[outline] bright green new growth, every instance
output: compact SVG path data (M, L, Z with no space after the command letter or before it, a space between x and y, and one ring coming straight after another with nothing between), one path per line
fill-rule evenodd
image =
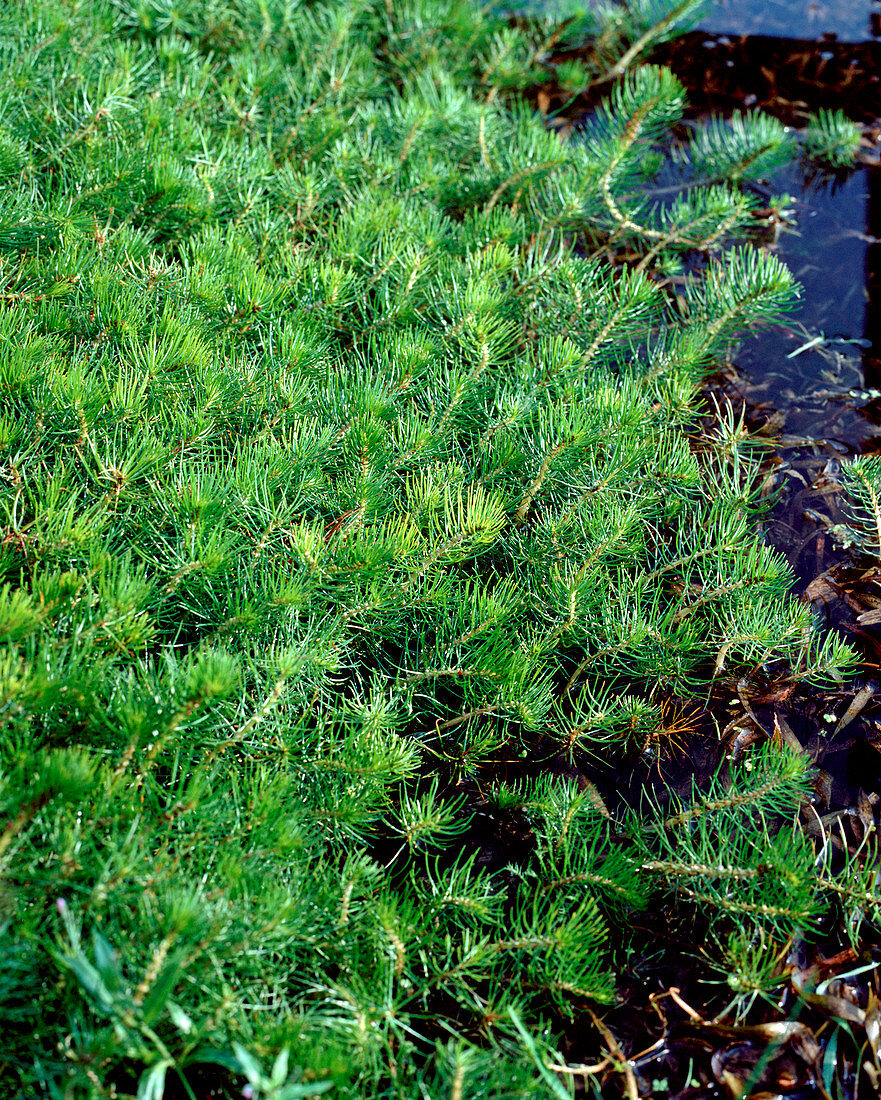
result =
M695 143L696 174L720 177L660 207L639 196L683 97L669 72L645 67L625 76L583 140L563 143L524 106L500 93L530 81L547 27L518 28L466 4L412 3L92 3L6 5L2 26L0 255L3 506L0 692L3 1062L6 1095L161 1097L166 1084L195 1097L209 1065L233 1093L247 1080L261 1097L559 1096L544 1061L560 1019L615 994L610 919L673 886L725 934L733 918L774 934L806 926L823 904L809 886L813 853L776 827L805 794L804 764L770 751L730 794L628 819L627 834L571 781L498 782L510 762L539 775L548 756L634 767L633 754L665 738L667 700L763 665L805 680L841 676L853 653L816 635L807 607L788 599L789 568L749 533L751 466L735 433L689 440L700 378L735 333L779 313L796 291L774 257L730 242L749 220L750 198L720 179L769 136L753 116ZM698 247L712 258L672 302L653 276L655 262ZM496 814L521 824L512 866L483 865L479 852ZM699 821L702 805L731 827L723 849L711 853ZM601 256L621 244L637 249L644 261L616 271Z
M844 489L844 508L845 516L853 526L838 531L842 541L849 545L856 545L872 555L881 554L881 460L876 456L860 456L842 465L841 482Z

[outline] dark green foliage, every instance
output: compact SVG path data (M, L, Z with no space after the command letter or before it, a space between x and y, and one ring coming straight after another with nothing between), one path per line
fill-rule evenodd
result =
M854 655L817 637L806 606L787 599L788 567L749 535L750 465L736 432L705 443L705 462L687 436L700 377L735 332L778 313L796 291L774 257L730 244L750 201L719 180L661 209L638 198L683 95L670 73L647 67L623 78L583 144L564 144L504 91L533 79L546 25L519 28L465 3L327 1L9 3L0 17L0 173L0 443L2 450L0 837L4 1095L55 1097L201 1095L205 1079L268 1097L560 1096L546 1062L560 1020L613 997L621 915L674 884L696 906L789 930L823 907L806 883L812 853L776 827L805 786L798 763L770 753L720 809L731 831L722 854L709 852L696 801L691 828L674 828L650 811L624 834L572 783L498 784L506 760L536 767L548 754L621 760L665 735L664 699L774 661L800 679L842 675ZM477 806L520 820L521 843L509 866L483 865ZM675 305L652 276L654 260L700 247L711 259ZM695 152L701 173L745 176L748 157L714 130ZM609 250L625 240L646 258L623 272L584 252L585 241ZM749 117L731 131L756 160L768 124Z
M644 858L641 869L665 874L671 889L704 906L716 920L720 914L736 914L742 923L765 924L785 934L804 927L817 908L812 847L799 829L771 827L771 815L793 814L810 793L803 761L775 750L762 751L730 788L716 781L706 792L698 793L688 805L671 813L667 810L651 824L644 816L634 822L633 829Z

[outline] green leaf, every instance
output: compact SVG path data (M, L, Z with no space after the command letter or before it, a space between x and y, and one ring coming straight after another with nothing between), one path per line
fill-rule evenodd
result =
M174 1024L183 1034L189 1034L193 1029L193 1022L190 1016L178 1005L172 1001L168 1001L166 1006L169 1014Z
M155 1063L141 1074L138 1082L137 1095L137 1100L163 1100L165 1093L165 1083L167 1070L175 1065L172 1060L164 1059Z
M553 1074L545 1064L532 1036L526 1029L513 1006L508 1006L508 1013L516 1029L531 1060L545 1083L549 1088L552 1094L560 1100L571 1100L572 1095L563 1085L560 1079Z

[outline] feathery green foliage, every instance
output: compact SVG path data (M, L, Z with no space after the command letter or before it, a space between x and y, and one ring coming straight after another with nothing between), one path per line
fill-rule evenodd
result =
M874 555L881 554L881 460L876 456L860 456L844 464L841 471L841 482L844 489L844 514L851 524L845 531L838 532L848 544L854 544Z
M804 680L843 674L854 654L821 641L804 606L788 599L788 567L749 533L751 499L740 442L690 439L698 383L733 334L779 313L797 291L774 257L735 243L751 204L737 183L780 135L753 115L694 142L696 182L670 205L650 206L640 189L660 166L656 146L682 112L682 91L668 71L628 70L582 140L564 144L510 92L535 79L549 28L459 2L332 0L302 7L282 0L73 0L8 4L0 16L0 301L2 494L0 876L5 1096L203 1096L205 1080L268 1097L560 1096L544 1061L560 1021L615 996L613 954L625 934L617 917L673 886L694 907L772 928L807 924L822 904L807 885L812 853L778 825L805 788L800 764L770 753L732 794L702 793L674 826L651 808L623 833L583 790L545 778L504 785L507 761L538 774L547 755L624 765L666 732L665 700L771 663ZM517 857L485 858L478 838L496 815L522 823ZM708 260L673 300L655 276L660 263L697 248ZM641 35L619 27L604 40L622 74ZM622 244L644 260L616 271L602 258ZM713 853L705 825L712 809L731 836ZM639 5L648 23L696 6Z
M808 154L832 168L845 168L853 165L861 140L861 129L859 125L848 118L843 111L821 108L816 115L811 116L804 137L804 145Z

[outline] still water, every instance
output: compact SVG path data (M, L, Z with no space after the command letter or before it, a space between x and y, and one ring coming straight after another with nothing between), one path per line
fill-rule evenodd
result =
M719 0L710 6L698 25L704 30L725 34L760 34L802 39L807 38L819 39L824 35L835 35L839 40L857 42L881 35L881 4L868 0L738 0Z

